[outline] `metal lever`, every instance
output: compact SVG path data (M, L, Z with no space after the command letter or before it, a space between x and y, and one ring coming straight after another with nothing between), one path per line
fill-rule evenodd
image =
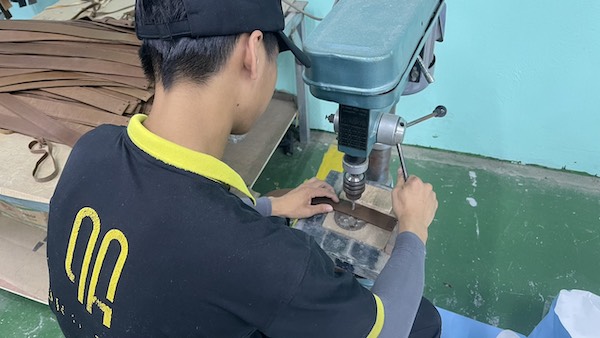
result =
M440 105L436 107L432 113L420 118L410 122L406 124L406 128L410 127L427 120L434 117L443 117L447 114L447 110L445 106ZM405 182L408 180L408 175L406 167L406 164L403 153L400 143L399 142L396 146L398 153L401 168L402 168L403 175Z
M427 120L434 117L443 117L446 115L447 111L446 107L441 105L436 107L432 113L420 118L410 122L406 125L406 128L410 127Z
M429 73L428 69L425 65L421 56L417 56L417 60L416 60L418 64L421 69L426 80L429 84L433 83L435 80L433 76Z
M401 147L401 145L400 144L396 144L396 146L398 153L400 164L402 170L405 183L408 179L408 175L406 167L405 161Z

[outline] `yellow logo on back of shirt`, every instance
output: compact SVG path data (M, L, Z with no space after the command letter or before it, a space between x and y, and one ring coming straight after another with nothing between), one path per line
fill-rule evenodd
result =
M120 249L116 263L111 276L106 296L107 300L113 303L119 279L121 275L128 253L128 242L124 234L119 229L111 229L103 237L96 257L94 263L87 294L86 309L91 315L93 305L96 304L103 313L103 325L110 328L112 317L112 308L97 298L96 294L96 288L103 264L109 247L114 240L119 245ZM74 284L76 277L72 269L73 258L82 223L84 219L89 218L92 223L92 230L86 246L79 278L77 300L84 305L85 288L94 250L100 233L101 227L100 217L96 211L89 207L84 207L77 213L70 236L65 261L65 269L67 276Z

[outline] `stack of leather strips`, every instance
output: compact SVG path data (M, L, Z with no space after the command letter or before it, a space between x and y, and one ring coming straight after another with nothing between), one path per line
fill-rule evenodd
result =
M0 128L17 132L38 138L43 138L72 146L82 134L101 124L126 125L133 113L149 113L154 92L145 77L138 57L138 48L141 42L136 38L133 21L107 19L96 21L86 19L69 21L0 21Z

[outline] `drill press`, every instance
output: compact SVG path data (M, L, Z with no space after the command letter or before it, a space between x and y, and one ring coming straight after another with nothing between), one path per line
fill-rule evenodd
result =
M338 103L339 107L336 116L330 118L338 135L339 150L345 154L343 161L343 189L348 200L357 201L364 192L370 154L375 144L393 146L402 143L407 122L391 112L402 94L412 94L422 90L433 81L433 72L435 64L434 45L436 41L442 41L445 21L445 0L341 0L335 5L330 13L304 42L304 50L310 57L314 65L306 70L304 78L314 96L321 99Z
M429 115L409 123L395 113L395 106L401 96L417 93L434 81L433 75L435 66L434 44L443 40L446 5L444 0L340 0L326 17L304 42L304 50L312 59L312 67L305 70L304 79L314 97L340 104L337 112L327 117L338 136L338 148L343 154L342 188L346 199L354 203L362 197L367 180L374 180L385 185L392 185L389 176L389 162L392 146L397 147L403 167L404 161L400 145L403 140L407 128L430 117L440 117L445 115L446 109L440 105ZM352 249L345 248L323 248L331 255L343 260L346 256L335 251ZM300 228L308 229L319 217L300 223ZM351 265L354 259L345 259ZM376 273L377 268L368 268ZM372 276L371 270L367 275Z

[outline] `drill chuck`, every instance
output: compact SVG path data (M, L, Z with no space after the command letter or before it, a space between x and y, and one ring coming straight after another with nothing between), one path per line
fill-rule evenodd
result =
M345 173L343 183L343 189L346 195L346 198L352 201L355 201L361 198L362 195L365 190L365 182L366 182L364 174L355 174Z
M343 159L344 176L343 177L343 189L346 195L346 198L352 201L359 200L365 190L366 173L369 163L368 158L361 158L350 156L346 154Z

